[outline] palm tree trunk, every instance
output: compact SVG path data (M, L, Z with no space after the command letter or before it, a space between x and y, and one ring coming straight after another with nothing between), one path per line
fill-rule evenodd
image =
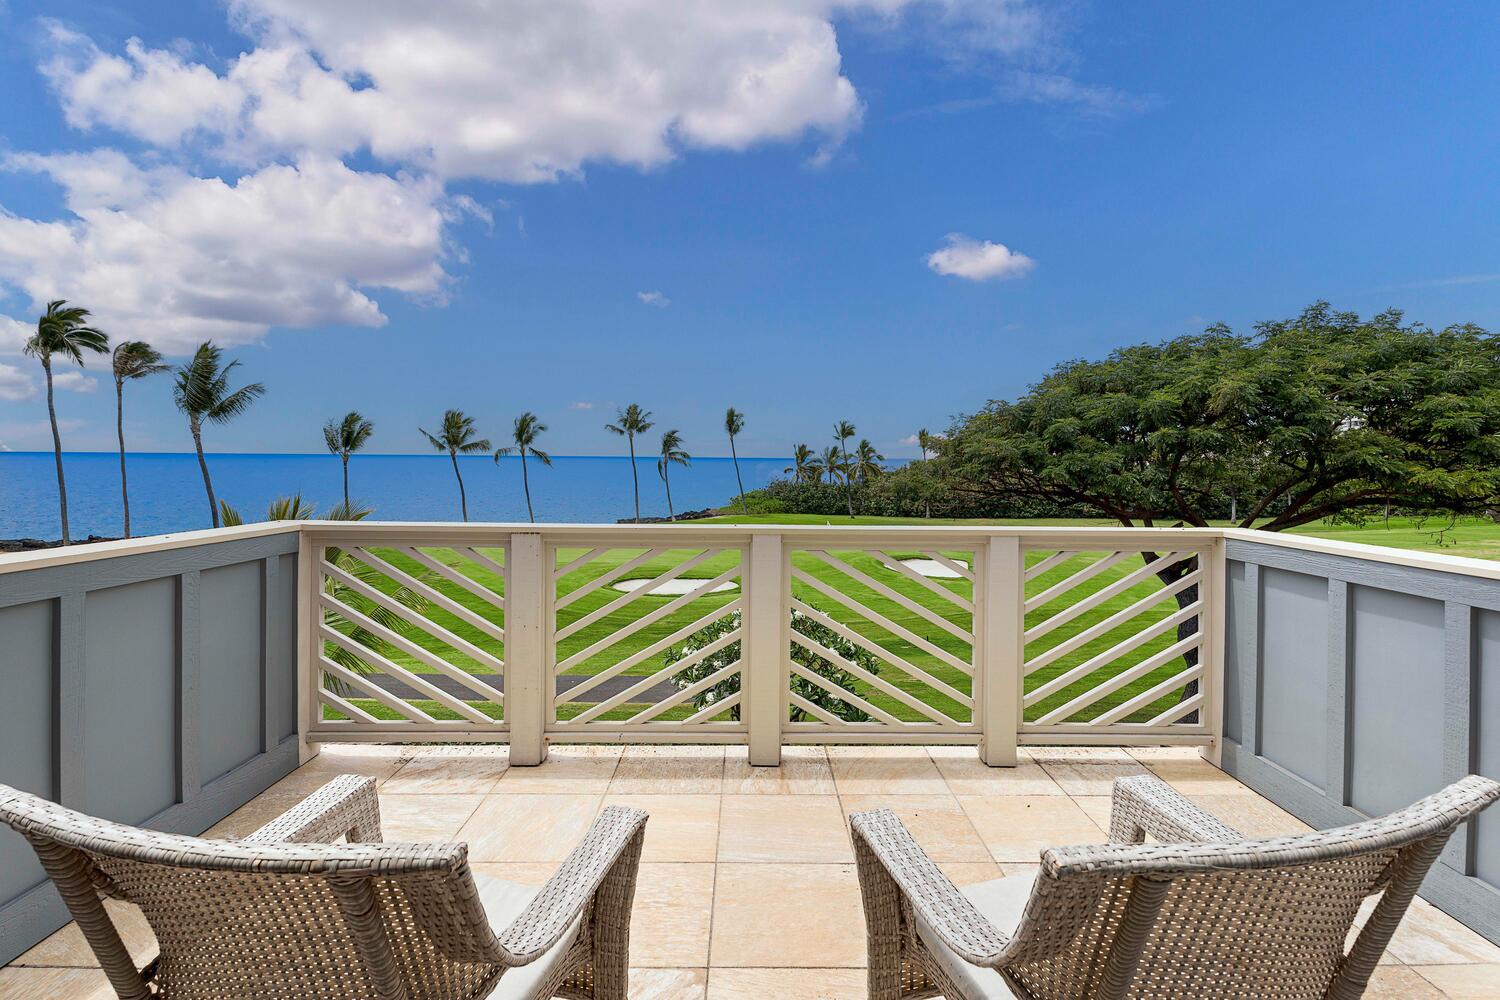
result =
M117 433L119 444L123 518L123 538L131 538L131 529L127 477L125 440L123 430L123 379L116 378L117 394Z
M630 434L630 481L636 489L636 524L640 524L640 476L636 471L636 436ZM58 459L58 469L62 469L62 459ZM51 427L57 427L55 420ZM58 475L62 475L62 471L58 471Z
M463 482L456 459L456 453L450 451L450 457L460 490L462 516L465 523L469 520L467 511L466 496Z
M737 459L737 454L734 436L730 435L732 457L735 469L740 502L743 514L748 514L748 510L745 499L744 494L743 484Z
M527 471L526 452L524 447L520 453L522 463L523 475L523 490L525 495L528 511L528 516L531 523L535 523L535 521L531 498L529 492L529 479Z
M662 477L664 482L669 509L669 520L675 521L675 511L673 507L670 490L669 469L664 464Z
M346 452L342 457L343 493L344 506L347 512L350 506L348 484L348 470L349 456Z
M853 497L853 485L852 478L849 466L849 460L847 451L841 440L841 450L844 468L843 473L846 489L846 497L848 508L848 514L851 519L854 518Z
M214 528L220 528L219 511L204 453L201 440L201 426L195 417L191 421L190 426L195 445L197 457L204 483L211 512L211 523Z
M70 536L66 489L59 429L55 409L53 379L50 359L43 357L43 365L46 383L48 411L54 447L59 496L62 545L70 544Z

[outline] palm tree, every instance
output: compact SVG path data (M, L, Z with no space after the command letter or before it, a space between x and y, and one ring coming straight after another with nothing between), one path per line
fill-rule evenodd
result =
M917 433L917 440L921 453L923 461L927 461L931 450L933 439L926 428L921 428Z
M815 481L813 466L815 459L812 449L807 444L799 443L794 446L793 465L784 469L783 473L792 473L794 482L810 482Z
M832 486L837 484L839 473L844 469L837 446L827 446L818 456L813 459L810 467L813 475L812 482L821 482L825 477Z
M210 507L212 524L217 529L220 525L220 515L202 445L202 425L206 421L223 425L243 413L253 401L266 393L262 383L252 383L233 391L229 387L229 376L238 365L238 360L222 365L222 351L209 340L200 345L190 360L177 369L174 390L174 400L179 410L187 415Z
M339 456L342 462L343 484L343 503L347 508L350 504L348 482L348 468L350 455L364 446L373 434L373 423L356 411L350 411L340 420L328 421L323 430L325 444L330 452Z
M127 341L117 345L112 354L112 365L117 397L117 435L119 440L121 485L123 514L123 537L131 538L131 527L126 464L126 452L123 425L123 388L125 381L145 378L168 370L169 366L162 363L162 355L148 344L142 341Z
M745 424L744 415L731 406L726 412L725 421L725 429L729 437L736 476L742 513L748 514L748 509L745 499L743 485L737 458L737 453L735 440L737 435L742 432Z
M856 450L852 470L858 481L865 482L876 477L885 471L881 464L886 457L878 453L868 439L861 439Z
M617 419L615 423L605 424L605 429L617 435L628 437L634 492L635 522L640 522L639 489L633 438L638 434L643 434L655 425L650 419L652 415L650 411L644 411L638 404L632 403L617 412Z
M61 441L55 407L52 358L56 354L81 366L84 362L84 350L104 354L108 345L107 335L85 323L90 313L87 309L67 305L65 300L50 301L37 323L37 332L24 344L23 353L37 358L43 367L46 383L48 412L53 438L58 485L62 544L70 544L70 534Z
M444 412L439 435L435 436L423 429L419 429L437 451L449 454L459 486L463 521L468 522L466 498L463 482L456 459L459 454L470 454L490 451L492 446L488 439L477 439L474 420L459 410L450 409Z
M670 493L669 470L671 464L678 464L685 467L690 465L691 456L681 448L682 440L679 430L673 429L664 433L661 438L660 455L657 464L657 471L665 486L670 520L675 521L675 513Z
M550 467L552 463L549 454L536 448L535 443L538 437L547 430L547 426L541 423L535 414L528 411L515 418L513 430L513 445L497 449L494 454L494 460L498 466L501 457L512 454L518 454L521 460L523 475L523 485L530 522L535 522L530 494L526 460L529 453L544 465Z
M850 473L851 465L849 459L847 447L847 441L857 433L855 427L851 422L840 420L835 425L835 436L839 442L839 447L842 454L842 471L844 476L849 517L854 518L853 495L853 485Z

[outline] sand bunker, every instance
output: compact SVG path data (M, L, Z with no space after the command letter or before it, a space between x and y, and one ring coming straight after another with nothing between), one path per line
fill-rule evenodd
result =
M674 596L686 594L703 585L706 580L677 578L662 583L650 589L647 594L654 596ZM636 592L651 585L651 579L632 579L619 581L612 584L614 589L624 592ZM737 589L738 583L731 581L716 586L711 592L719 592Z
M945 579L960 579L962 575L937 560L924 558L911 558L901 560L902 564L928 578ZM968 563L963 560L952 560L957 564L968 568Z

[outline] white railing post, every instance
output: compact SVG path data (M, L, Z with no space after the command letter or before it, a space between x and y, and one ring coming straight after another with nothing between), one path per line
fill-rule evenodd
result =
M311 730L321 716L322 706L317 696L320 679L318 660L319 644L318 627L322 619L322 610L318 602L318 593L321 582L321 572L318 566L322 546L311 538L304 526L298 533L297 589L296 701L299 765L306 763L319 753L320 746L310 740Z
M759 533L752 536L748 572L744 577L747 592L741 684L747 691L741 702L749 732L749 763L754 766L779 766L781 757L781 724L788 711L786 698L788 653L786 631L789 612L788 593L789 581L784 570L785 555L780 534Z
M504 696L505 712L510 734L510 764L521 766L539 765L547 756L546 725L552 688L547 654L546 588L551 586L551 575L546 565L544 540L538 532L512 533L506 567Z
M1205 697L1200 711L1212 737L1212 743L1202 748L1202 756L1216 766L1221 766L1224 734L1224 699L1223 694L1227 636L1226 607L1227 583L1227 542L1222 536L1213 540L1210 548L1198 557L1206 563L1199 592L1204 608L1199 630L1205 638L1199 656L1203 668L1200 686Z
M981 681L982 739L979 754L989 766L1016 766L1024 652L1024 565L1019 538L1015 536L991 536L984 558L984 576L979 594L983 602L979 610L982 617L982 659L977 665Z

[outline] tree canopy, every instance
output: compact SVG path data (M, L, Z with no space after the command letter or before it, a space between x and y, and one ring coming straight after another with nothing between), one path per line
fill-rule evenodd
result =
M1258 324L1253 334L1236 334L1223 324L1158 344L1121 348L1102 360L1065 362L1015 401L993 401L979 412L958 420L938 448L937 470L954 488L981 496L1019 498L1095 508L1127 526L1179 521L1200 527L1237 509L1236 525L1278 531L1326 518L1358 519L1385 508L1418 513L1472 513L1500 506L1500 338L1473 324L1436 330L1405 323L1401 312L1387 311L1367 320L1318 302L1294 319Z

